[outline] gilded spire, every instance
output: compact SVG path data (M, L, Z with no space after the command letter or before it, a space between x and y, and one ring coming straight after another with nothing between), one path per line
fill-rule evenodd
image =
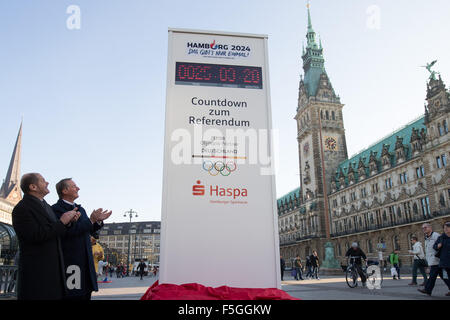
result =
M312 26L310 10L310 5L309 0L307 4L308 21L308 25L307 36L306 34L308 44L307 47L310 48L317 48L316 40L315 37L315 33Z
M310 5L309 0L308 1L307 5L308 19L308 32L314 32L312 26L312 24L310 12Z
M21 123L15 145L10 162L6 177L0 189L0 197L4 198L8 200L13 203L20 200L21 196L19 188L20 186L20 175L21 153L22 127L22 123Z

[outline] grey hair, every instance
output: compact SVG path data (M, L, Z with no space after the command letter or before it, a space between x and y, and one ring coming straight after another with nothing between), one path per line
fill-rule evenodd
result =
M67 178L60 180L56 185L56 190L60 200L61 198L62 200L63 195L62 191L67 188L68 188L67 182L73 179L71 178Z

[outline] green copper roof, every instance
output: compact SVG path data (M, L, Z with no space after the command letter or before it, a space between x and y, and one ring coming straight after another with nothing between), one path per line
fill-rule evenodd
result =
M285 195L277 199L277 204L278 208L282 203L288 202L292 199L293 200L295 196L298 200L300 197L300 187L299 187L297 188Z
M366 175L368 175L368 166L371 152L376 152L377 165L379 171L381 168L380 160L384 144L389 146L388 150L391 155L391 165L394 166L397 162L395 152L395 148L397 137L404 138L402 142L405 148L405 157L408 161L411 157L411 148L410 141L413 128L421 130L427 128L424 124L424 116L421 117L413 121L372 145L370 147L355 155L351 158L340 163L336 171L336 182L339 182L339 172L342 170L346 178L346 183L348 183L347 176L350 164L352 166L355 172L355 177L358 178L358 167L361 158L366 168Z
M321 39L319 45L317 44L314 31L312 26L309 5L308 8L308 31L306 36L307 40L306 51L304 47L302 57L304 64L304 82L306 90L309 96L316 96L320 79L321 73L326 73L324 63L323 51Z
M318 88L319 88L320 77L322 73L326 73L325 69L315 67L311 67L305 74L304 79L304 83L309 96L316 96Z
M309 4L308 6L308 32L314 32L312 26L310 11Z

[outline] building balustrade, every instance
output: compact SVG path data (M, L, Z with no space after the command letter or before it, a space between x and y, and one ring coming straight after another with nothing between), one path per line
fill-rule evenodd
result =
M392 221L384 221L381 223L375 223L365 226L361 226L350 228L344 231L335 232L331 234L331 237L335 237L347 235L381 229L386 228L398 227L406 224L424 221L424 222L434 217L446 216L450 216L450 208L446 208L438 211L434 211L431 215L426 215L420 214L403 216L400 218L396 217L394 222Z

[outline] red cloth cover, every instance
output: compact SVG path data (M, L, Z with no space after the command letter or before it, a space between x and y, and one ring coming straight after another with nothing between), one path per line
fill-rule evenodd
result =
M157 280L146 292L141 298L140 300L299 300L299 299L292 297L284 291L274 288L237 288L225 286L218 287L216 288L208 287L195 283L191 283L179 285L169 284L163 284L159 285Z

